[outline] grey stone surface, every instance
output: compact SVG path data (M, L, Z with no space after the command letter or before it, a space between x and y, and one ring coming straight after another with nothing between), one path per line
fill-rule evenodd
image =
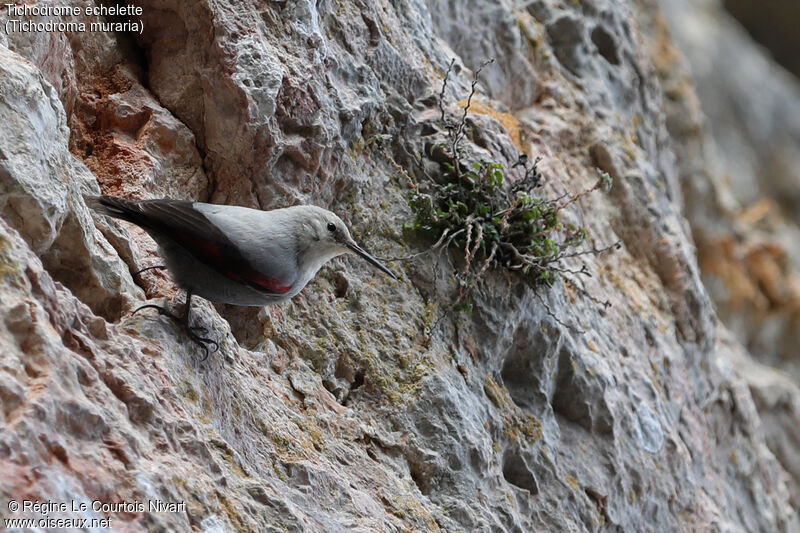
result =
M68 148L69 131L62 105L55 90L32 65L6 48L0 48L0 59L4 68L0 86L0 112L4 126L0 132L0 191L0 211L4 219L21 234L33 251L38 254L54 277L66 285L98 314L118 319L120 303L141 294L124 266L120 264L116 253L106 240L95 231L89 211L83 203L82 195L100 192L96 180L84 165L73 157Z
M793 456L796 386L756 363L718 320L703 282L686 213L708 197L708 219L725 210L702 151L688 151L696 139L710 143L697 122L675 120L677 110L700 117L692 86L665 75L659 49L677 55L652 2L556 2L312 1L250 3L143 1L145 32L134 43L124 38L101 58L83 58L82 38L93 44L112 37L68 35L57 66L16 35L0 51L0 120L17 120L19 127L0 131L1 206L0 251L0 508L20 495L56 501L185 500L183 513L111 513L115 529L234 531L797 531L797 458ZM127 313L143 297L174 300L178 291L162 273L131 279L129 272L156 261L154 244L137 229L90 218L79 193L97 190L140 197L172 195L267 208L308 201L336 209L377 256L408 255L419 248L405 237L407 182L378 146L417 176L411 155L422 150L421 132L435 125L436 97L451 56L457 61L444 105L453 113L467 93L472 71L491 53L496 62L484 70L469 125L468 149L513 164L521 151L545 157L545 194L551 197L593 185L597 166L615 178L611 193L588 196L563 215L588 227L592 245L624 242L616 254L575 258L593 270L585 289L614 305L606 310L564 284L535 292L510 273L492 271L476 289L473 314L448 316L428 335L452 292L453 257L424 256L395 266L402 279L389 281L355 260L335 259L297 298L279 309L242 309L197 302L196 317L220 342L220 351L205 361L177 326L157 316ZM687 168L678 156L688 153L707 178L693 202L685 201ZM96 282L78 282L64 271L79 271ZM24 217L14 216L14 202L25 207Z
M666 76L674 92L682 92L682 86L696 83L699 105L689 110L680 99L671 99L667 123L675 136L693 139L680 145L678 159L689 218L698 247L705 282L718 309L720 317L757 358L800 377L796 359L800 296L800 259L797 196L800 189L800 82L774 63L763 49L757 47L733 18L714 0L695 2L664 0L661 4L679 48L685 51L686 61Z
M719 161L731 182L730 189L740 202L746 206L765 196L773 197L797 223L799 188L797 169L800 165L800 84L796 78L776 65L764 50L756 46L739 24L721 8L718 0L704 0L697 2L685 2L681 0L664 0L663 4L673 34L688 59L704 112L709 118L709 127L722 156Z

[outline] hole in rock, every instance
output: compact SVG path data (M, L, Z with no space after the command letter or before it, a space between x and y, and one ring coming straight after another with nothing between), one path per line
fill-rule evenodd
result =
M601 26L597 26L591 33L591 39L597 48L601 56L608 62L613 65L619 65L620 61L618 51L617 44L614 38L606 29Z
M334 294L336 298L343 298L347 295L349 287L349 282L345 276L341 272L336 272L333 277L334 290Z
M538 485L534 476L520 455L516 453L509 453L504 457L503 468L503 477L511 484L528 491L533 495L538 495Z
M422 494L427 494L429 489L427 479L427 475L423 471L421 467L415 462L409 460L409 472L412 479Z
M365 374L364 370L359 370L355 375L353 381L351 385L351 391L357 390L364 384Z

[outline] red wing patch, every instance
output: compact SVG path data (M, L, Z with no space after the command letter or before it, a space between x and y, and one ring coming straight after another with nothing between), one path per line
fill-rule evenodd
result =
M292 285L282 285L276 278L270 277L251 269L248 273L238 273L230 271L221 272L228 277L252 286L258 290L280 294L284 294L291 290Z
M193 238L179 231L180 242L197 258L231 280L250 286L259 291L278 294L284 294L291 290L292 285L283 285L278 279L266 275L258 271L243 259L239 261L225 255L214 241Z

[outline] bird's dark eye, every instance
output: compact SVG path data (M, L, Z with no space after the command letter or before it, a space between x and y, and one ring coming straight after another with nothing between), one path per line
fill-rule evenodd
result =
M334 223L330 222L327 225L327 227L328 231L333 232L337 231L336 230L336 226Z

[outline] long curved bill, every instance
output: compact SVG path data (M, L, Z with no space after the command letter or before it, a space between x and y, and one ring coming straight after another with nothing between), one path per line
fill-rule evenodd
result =
M382 271L388 275L393 279L398 279L396 275L393 273L385 266L359 246L354 242L348 243L345 245L352 250L352 251L366 260L374 266Z

